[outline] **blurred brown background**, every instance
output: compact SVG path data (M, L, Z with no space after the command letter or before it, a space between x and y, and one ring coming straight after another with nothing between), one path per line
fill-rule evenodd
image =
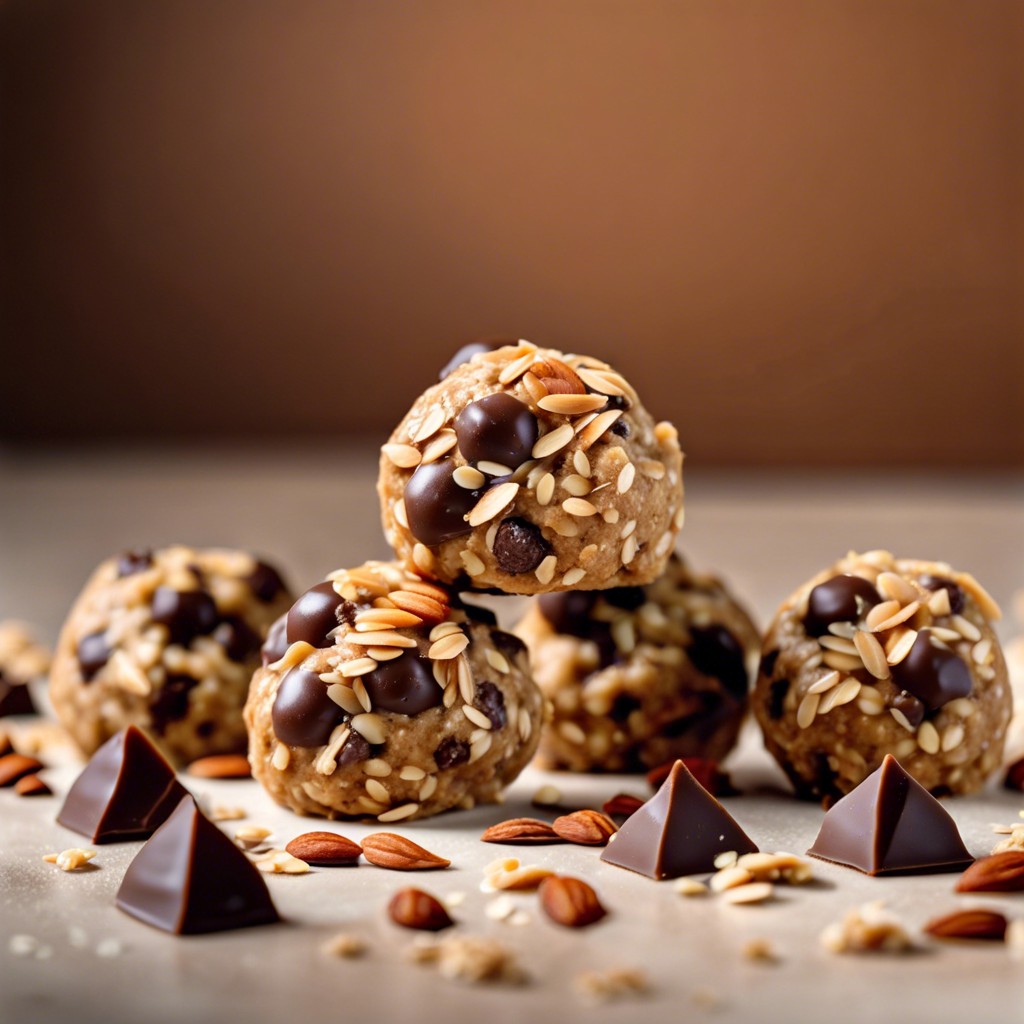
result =
M8 2L0 7L0 223L3 247L0 441L171 437L384 434L459 342L505 333L607 357L632 376L655 414L677 420L688 453L705 463L1024 465L1024 4L1015 0L636 0L432 0L428 2Z

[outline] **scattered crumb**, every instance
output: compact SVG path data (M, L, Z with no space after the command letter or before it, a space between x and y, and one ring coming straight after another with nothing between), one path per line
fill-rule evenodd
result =
M513 926L519 927L529 925L532 920L531 915L522 910L517 910L509 917L507 923Z
M497 921L505 921L509 920L516 910L515 904L511 897L507 896L500 896L490 901L486 906L484 910L485 914L489 919Z
M695 896L706 895L709 891L708 886L696 879L684 877L679 879L675 882L673 887L678 894L689 897Z
M715 857L713 863L714 867L719 870L725 869L735 865L738 859L738 853L735 851L724 851Z
M533 795L531 802L534 806L541 807L558 807L562 799L562 793L558 788L550 784L546 784L539 787Z
M454 891L442 897L441 901L447 908L456 908L460 906L465 902L466 895L463 891Z
M115 938L107 938L100 941L96 947L95 952L98 957L105 958L114 958L120 956L124 951L124 947L121 941Z
M501 890L530 891L537 889L544 879L554 874L552 870L536 865L521 865L517 858L503 858L487 865L484 869L485 878L480 887L481 892L489 893Z
M325 955L349 959L361 957L367 952L367 945L363 939L350 933L341 932L337 934L322 945L321 950Z
M874 901L849 910L842 921L828 926L821 934L820 941L825 948L834 953L841 953L873 951L890 952L904 952L912 948L912 943L902 923L884 909L884 901Z
M692 1000L694 1004L703 1009L710 1010L718 1008L721 1004L721 999L717 992L707 987L702 987L695 990L692 995Z
M86 931L81 926L73 925L68 927L68 942L73 948L84 949L88 947L89 941Z
M448 979L471 983L490 982L520 984L527 980L526 975L519 966L513 953L501 943L495 940L478 937L464 936L437 940L426 939L414 942L408 949L408 954L412 962L437 966L439 974Z
M1010 921L1007 928L1005 936L1005 942L1011 954L1015 959L1024 960L1024 918L1018 918Z
M269 846L266 841L272 834L272 830L263 826L253 825L247 825L236 830L234 836L236 845L247 852L260 853L268 852Z
M275 874L279 873L291 875L297 875L309 872L309 864L303 861L284 850L277 850L271 849L257 858L253 863L261 872Z
M96 851L79 848L71 848L58 853L48 854L43 857L44 861L55 864L63 871L68 872L82 868L96 855Z
M774 886L769 882L753 882L729 888L722 895L722 901L731 905L739 905L760 903L772 899L774 895Z
M779 962L779 957L771 941L765 938L754 938L745 942L741 948L742 955L749 960L761 963L775 963Z
M573 982L573 986L578 995L593 1001L606 1002L628 996L642 995L649 992L650 986L647 974L643 970L635 968L617 968L604 971L593 970L584 972L576 976Z
M39 947L39 942L35 937L25 934L16 934L11 936L8 942L8 949L10 953L16 956L22 957L34 955Z
M223 822L241 820L247 818L247 813L243 808L220 805L214 805L210 811L208 816L215 822Z

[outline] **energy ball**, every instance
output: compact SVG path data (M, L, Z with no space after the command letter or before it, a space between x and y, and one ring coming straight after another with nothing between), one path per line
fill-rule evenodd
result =
M481 344L461 349L445 377L419 397L382 449L378 487L385 533L399 560L420 574L450 584L519 594L646 585L661 574L683 522L682 457L675 428L668 422L655 423L626 379L597 359L538 348L526 341L493 349Z
M447 588L426 582L394 563L370 562L355 569L338 571L300 597L268 641L263 656L268 663L255 674L245 709L253 774L277 802L301 814L391 822L429 816L453 808L498 801L502 789L516 777L534 755L542 725L543 697L531 678L526 648L517 637L496 629L493 614L463 603Z
M1011 694L1004 657L991 624L1001 615L995 602L969 573L958 572L945 563L895 558L886 550L849 555L799 588L780 608L765 637L753 706L768 748L802 797L830 800L850 792L890 754L924 787L936 795L972 793L999 767L1011 711Z
M721 761L733 747L746 710L749 686L758 655L760 637L749 617L716 577L693 573L682 559L673 555L664 574L648 586L542 595L535 600L516 629L529 648L536 680L553 707L553 717L541 740L538 763L548 768L582 771L645 771L679 757L700 757Z
M169 759L179 765L210 754L245 751L247 739L242 714L251 676L260 663L260 647L270 625L292 601L277 570L242 551L175 546L153 551L131 551L101 563L75 603L62 630L51 673L50 696L57 715L86 756L130 723L146 731Z

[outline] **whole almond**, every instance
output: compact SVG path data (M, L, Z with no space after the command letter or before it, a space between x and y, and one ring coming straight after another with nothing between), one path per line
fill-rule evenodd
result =
M226 779L247 778L251 777L251 769L247 757L242 754L222 754L203 757L190 763L187 769L188 773L194 777L214 779Z
M553 876L544 880L539 887L540 906L551 920L566 927L583 927L595 923L604 917L607 912L600 902L594 890L582 880L567 876Z
M580 845L601 846L606 845L610 836L617 832L617 827L611 819L600 812L588 809L584 809L556 818L551 827L559 837L571 843Z
M483 842L509 845L555 843L563 841L547 822L531 818L515 818L499 823L488 828L480 837Z
M644 804L644 800L631 794L619 793L614 796L604 803L602 807L603 812L610 817L627 819Z
M1003 941L1007 926L1007 919L1000 913L994 911L978 909L956 911L933 920L924 926L924 931L938 939L959 939Z
M397 924L406 928L429 931L439 931L451 926L453 922L444 906L433 895L412 887L397 891L388 904L389 917Z
M285 846L286 852L312 865L321 866L331 866L354 865L362 853L362 849L358 844L343 836L328 831L312 831L296 837Z
M531 365L530 370L544 385L550 394L562 393L569 394L585 394L587 390L583 382L573 369L558 359L551 358L544 360L537 360Z
M16 753L10 753L0 757L0 787L12 786L24 776L41 770L45 765L35 758Z
M381 832L365 837L362 844L363 855L367 861L377 866L394 870L430 870L450 867L451 862L426 850L410 840L397 834Z
M18 780L14 787L15 792L20 796L28 797L35 796L43 796L52 795L52 791L49 787L38 775L33 773L24 776Z
M1008 892L1024 890L1024 851L1007 851L979 859L967 868L958 881L955 889L959 892L975 892L979 891Z

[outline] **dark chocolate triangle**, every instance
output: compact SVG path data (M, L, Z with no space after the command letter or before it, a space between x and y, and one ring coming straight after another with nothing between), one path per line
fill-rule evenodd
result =
M715 857L726 851L735 851L740 854L757 852L758 848L714 796L704 789L681 761L677 761L657 793L626 820L612 842L603 851L601 860L656 879L662 879L713 870Z
M140 729L129 726L99 748L72 786L57 819L59 823L90 838L93 843L107 843L148 838L169 816L187 792L177 780L173 769Z
M0 671L0 717L23 715L38 714L38 711L32 699L30 689L27 683L11 681L5 678L2 671Z
M279 918L264 881L259 872L229 838L200 812L193 798L186 794L170 816L141 849L129 866L117 895L117 906L130 915L157 928L177 934L198 934L275 923Z
M892 755L887 755L881 766L827 812L809 855L854 868L872 875L899 873L926 873L960 870L973 861L961 838L954 821L940 803L909 775Z

